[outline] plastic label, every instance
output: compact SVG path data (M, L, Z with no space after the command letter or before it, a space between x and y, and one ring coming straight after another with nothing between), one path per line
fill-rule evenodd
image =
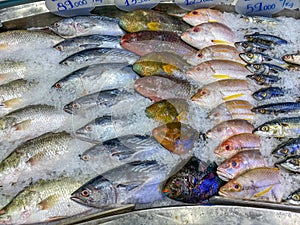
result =
M267 16L271 16L271 15L280 11L284 8L281 0L240 0L236 3L235 7L236 11L241 14L246 15L252 15Z
M156 6L160 1L161 0L114 0L116 7L117 7L122 10L127 11L131 11L137 9L150 9Z
M235 0L175 0L175 3L181 8L187 10L193 10L199 8L210 8L215 6L221 3L225 3L229 4L233 2Z

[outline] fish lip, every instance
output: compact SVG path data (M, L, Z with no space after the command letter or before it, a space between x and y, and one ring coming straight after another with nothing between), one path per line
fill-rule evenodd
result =
M84 204L82 200L79 198L75 196L74 195L75 191L73 194L72 193L70 199L77 203L81 204L82 205L87 205L85 204Z
M74 111L72 111L71 107L69 105L65 105L63 108L64 111L70 114L75 115Z
M225 181L230 181L228 180L233 179L233 176L225 171L223 171L217 170L217 174L219 177L221 179Z

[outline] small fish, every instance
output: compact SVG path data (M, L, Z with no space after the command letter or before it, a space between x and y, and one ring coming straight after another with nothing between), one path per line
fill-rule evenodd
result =
M244 16L242 17L246 22L250 23L261 24L272 26L276 25L282 22L280 21L282 20L280 20L276 18L267 17L261 16Z
M259 64L266 63L279 66L286 69L290 66L287 63L280 59L274 58L262 53L253 53L249 52L247 53L240 53L239 55L246 63L253 64Z
M247 171L258 167L262 167L266 166L263 158L259 150L249 150L245 151L239 152L230 158L226 160L220 165L218 166L217 171L218 176L223 180L226 181L230 180Z
M164 125L162 125L153 129L152 134L155 139L163 146L172 153L180 155L188 153L193 148L195 143L199 137L199 132L198 132L190 126L183 123L177 122L172 122Z
M94 49L89 49L78 52L73 54L74 55L69 56L60 62L61 65L65 65L69 66L74 65L85 65L85 66L94 64L107 63L123 63L132 64L139 58L138 55L123 49L111 48L92 48Z
M192 47L184 42L177 33L169 31L141 31L139 32L126 34L122 37L121 42L122 47L131 51L138 55L142 56L154 52L172 52L179 55L184 57L195 54L197 50Z
M14 80L24 78L25 74L27 70L27 67L25 63L20 61L5 60L1 63L0 64L0 85L7 83Z
M264 63L260 64L247 64L246 67L250 72L255 74L272 75L278 75L282 72L286 70L286 69L279 66L267 63Z
M279 137L277 138L284 137L298 137L300 134L300 117L287 117L285 118L278 118L267 122L259 126L253 130L253 134L254 133L260 136L273 137Z
M108 35L104 35L94 34L95 35L81 36L67 39L61 42L54 46L54 48L60 51L65 52L73 52L73 53L87 49L96 48L115 48L122 49L121 44L120 46L121 37Z
M272 151L272 155L278 158L285 158L297 155L300 155L300 138L298 137L296 138L291 138L284 142L280 144Z
M250 110L254 107L247 101L239 100L231 100L233 101L229 101L222 103L208 113L208 118L216 123L220 123L223 121L234 119L244 119L249 121L253 121L254 119L255 114Z
M168 15L164 13L152 10L140 9L129 12L124 15L120 16L120 24L119 22L120 27L130 33L148 30L151 31L170 31L175 32L179 34L188 29L190 25L188 25L179 18L177 17Z
M206 132L206 136L209 138L216 139L220 141L223 141L235 135L243 133L252 133L253 129L254 129L253 125L248 122L248 121L241 119L233 119L235 120L230 120L222 122L223 123L218 124L211 129Z
M215 22L207 22L209 23L204 23L196 26L183 33L181 36L182 40L186 42L192 46L198 49L202 49L209 46L214 45L222 44L223 45L229 45L233 46L235 41L235 34L230 28L223 24Z
M91 35L96 34L101 35L105 35L122 36L125 32L118 26L119 20L103 16L76 16L74 17L64 18L52 24L49 28L55 33L65 38L70 38L78 36Z
M140 78L135 81L134 87L136 91L142 95L155 101L159 101L163 99L176 98L184 99L188 99L192 97L197 91L197 88L186 81L181 80L177 79L171 79L163 77L157 76L149 76L151 77L146 77Z
M255 168L246 172L231 180L226 184L220 188L219 195L231 198L247 199L256 200L261 200L275 202L280 202L282 199L284 191L283 190L283 186L280 175L280 170L277 168L260 167L262 168Z
M192 11L189 12L182 17L184 21L193 26L196 26L203 23L212 22L218 22L222 23L224 19L223 18L223 14L221 11L213 9L205 8L199 8L201 9L196 9Z
M300 189L297 190L289 195L286 200L288 203L295 205L299 205L300 203Z
M280 162L278 162L274 165L279 165L285 169L292 172L299 173L300 173L300 155L294 155L296 156L292 156Z
M262 52L269 49L272 49L272 46L260 43L258 43L250 41L244 41L240 42L235 42L234 44L236 48L242 52Z
M247 74L249 74L248 70L245 68L244 64L239 63L227 60L209 60L211 61L206 61L202 63L195 66L191 69L186 72L186 75L196 81L202 84L205 84L224 79L244 79Z
M162 198L159 188L160 183L165 179L166 174L166 170L165 166L160 164L155 161L134 161L120 166L101 174L87 182L74 192L71 195L71 199L76 202L85 205L103 209L114 208L124 204L151 203Z
M283 88L279 87L268 87L266 88L262 88L254 92L252 95L255 100L260 101L273 98L276 97L284 96L285 94L285 92Z
M217 176L216 171L217 165L216 163L212 163L208 165L199 159L195 157L191 157L187 164L182 167L177 173L172 176L167 180L162 193L171 199L187 203L201 203L206 202L211 197L217 194L218 190L223 185L223 181Z
M249 41L254 41L259 42L264 44L267 43L267 44L269 43L275 45L283 45L288 43L287 41L279 37L272 35L255 32L255 33L243 36Z
M260 141L260 137L254 134L250 133L242 133L230 137L224 141L218 146L215 148L214 153L219 157L225 158L229 158L238 153L243 151L250 150L259 150L261 147Z
M283 102L279 103L274 103L262 105L255 107L252 110L252 112L254 112L262 114L273 114L277 115L281 113L299 113L300 109L300 102Z
M269 86L275 83L276 83L281 80L281 78L277 76L273 75L254 74L250 75L247 75L246 77L254 81L255 81L256 84L261 85Z
M298 65L300 65L300 52L293 54L287 54L282 57L282 61L283 60L286 62Z

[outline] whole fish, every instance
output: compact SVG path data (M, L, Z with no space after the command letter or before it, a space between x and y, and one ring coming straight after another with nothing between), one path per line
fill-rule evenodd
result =
M239 55L246 63L253 64L257 64L266 63L279 66L283 68L288 68L289 66L290 65L283 61L283 60L271 57L268 55L261 53L253 53L249 52L247 53L240 53Z
M142 56L149 53L154 52L172 52L181 56L189 56L195 54L197 50L192 47L184 42L177 33L169 31L139 31L141 32L129 33L124 35L121 40L121 46L128 50L133 52L138 55Z
M297 190L289 195L286 200L287 202L291 204L298 205L300 204L300 189Z
M185 115L187 114L189 110L189 106L187 101L184 99L171 98L173 99L167 99L156 102L146 108L145 111L147 117L154 119L154 120L165 124L170 122L177 121L181 121L185 119Z
M283 102L279 103L274 103L262 105L255 107L252 110L252 112L254 112L262 114L273 114L277 115L281 113L299 113L300 109L300 102Z
M245 63L241 60L239 56L239 52L235 47L228 45L212 45L199 50L199 51L192 55L188 57L187 58L187 62L193 65L197 65L206 61L215 60L228 60L233 61L239 63Z
M256 168L248 171L231 180L226 184L220 188L219 195L231 198L235 198L257 200L261 200L275 202L281 202L283 195L283 188L279 169L275 168L262 167L260 168Z
M242 52L262 52L269 49L272 49L272 46L261 43L259 43L251 41L244 41L240 42L235 42L234 44L236 48Z
M254 81L255 81L256 84L261 85L269 86L275 83L276 83L281 80L281 78L277 76L273 75L256 74L251 74L253 75L247 75L246 77Z
M178 17L168 15L164 13L152 10L142 9L138 9L131 12L129 12L124 15L120 16L120 21L119 26L128 32L136 32L148 30L153 31L170 31L175 32L180 34L181 33L190 27Z
M54 23L49 27L52 31L61 36L65 38L70 38L78 36L97 34L100 35L107 35L122 36L125 32L118 26L119 20L103 16L76 16L74 17L64 18Z
M255 32L255 33L243 36L249 41L254 41L259 42L265 44L279 45L283 45L288 43L287 41L279 37L273 35L258 33L260 32Z
M101 90L106 90L111 89L131 86L138 77L138 75L133 71L131 66L129 66L125 63L106 63L102 64L97 64L85 67L84 67L69 74L58 81L50 88L56 90L60 93L66 95L70 95L81 96Z
M246 65L246 68L252 73L256 74L271 75L279 75L281 71L282 72L286 70L285 68L272 64L267 63L264 63L260 64L250 64Z
M84 205L105 209L110 208L114 208L122 205L123 204L151 203L162 198L159 188L160 184L165 177L166 170L164 165L160 165L155 161L134 161L110 170L92 179L83 185L78 189L72 193L71 198L74 201Z
M280 162L278 162L274 165L279 165L285 169L292 172L299 173L300 173L300 155L296 155L291 157L290 157Z
M250 110L254 107L247 101L239 100L231 100L233 101L229 101L222 103L215 108L209 112L208 117L210 119L216 123L221 123L222 121L234 119L244 119L249 121L253 121L254 119L255 114Z
M121 38L122 37L108 35L104 35L94 34L95 35L81 36L67 39L61 42L54 46L57 50L64 52L75 52L73 53L87 49L96 48L117 48L121 49L122 48L120 44Z
M195 129L190 126L183 123L177 122L172 122L164 125L162 125L153 129L152 134L155 139L163 146L172 153L180 155L188 153L193 148L195 143L199 137L199 133Z
M282 21L280 19L276 18L267 17L263 16L243 16L242 18L247 22L249 23L262 24L269 26L273 26L278 24Z
M298 65L300 65L300 52L293 54L287 54L282 57L282 61L283 60L286 62Z
M34 184L27 187L16 196L10 203L0 210L0 224L29 224L47 222L64 218L79 214L89 210L89 208L78 204L70 200L69 195L75 190L80 187L81 183L72 178L58 178L60 179L46 180L41 180Z
M205 163L195 157L192 157L187 164L182 167L179 171L168 179L166 183L162 192L168 197L175 200L187 203L201 203L207 201L211 197L217 194L220 187L223 183L221 179L217 176L216 172L217 164L212 162L209 166Z
M227 181L234 178L243 173L254 168L266 166L263 157L260 152L259 150L249 150L245 151L239 152L230 158L226 160L220 165L219 165L217 169L217 173L220 178L225 181Z
M235 41L235 34L230 28L223 24L215 22L207 22L209 23L204 23L196 26L183 33L181 36L182 40L186 42L194 47L198 49L202 49L209 46L214 45L222 44L229 45L233 46Z
M189 12L182 17L184 21L193 26L195 26L203 23L212 22L223 22L223 14L221 11L213 9L205 8L199 8L201 9L196 9Z
M253 130L253 134L254 133L260 136L273 137L298 137L300 133L300 117L288 117L284 118L278 118L267 122L259 126Z
M194 80L203 84L205 84L224 79L244 79L247 74L249 74L249 71L245 68L243 64L227 60L212 60L201 63L195 66L190 70L186 71L186 75Z
M206 136L209 138L218 139L216 140L223 141L235 135L243 133L252 133L253 129L254 129L253 125L248 122L248 121L241 119L235 119L231 120L225 121L219 124L218 124L211 129L206 132Z
M212 109L218 105L227 101L234 100L244 100L248 101L252 99L251 95L252 93L249 86L249 82L245 80L239 79L226 79L224 80L217 81L205 85L201 88L198 91L192 98L192 101L204 107Z
M72 55L61 61L60 64L69 66L74 65L85 65L85 66L94 64L105 63L123 63L132 64L139 58L138 55L123 49L111 48L92 48L94 49L89 49L85 50L75 53Z
M284 142L280 144L272 151L272 155L278 158L285 158L297 155L300 155L300 138L298 137L296 138L291 138Z
M171 79L163 77L157 76L149 76L151 77L146 77L140 78L135 81L134 87L136 91L142 95L155 101L159 101L163 99L175 98L188 99L192 97L197 91L197 88L186 81L175 79Z
M252 94L253 98L257 100L258 101L260 101L273 98L276 97L284 96L285 94L285 90L283 88L279 87L268 87L266 88L262 88L256 91Z
M238 153L243 151L250 150L259 150L261 147L260 141L260 137L254 134L248 133L242 133L230 137L221 143L220 145L215 148L214 153L219 157L225 158L229 158Z
M27 67L25 63L20 61L5 60L1 63L0 64L0 85L7 83L13 80L24 78L25 74L26 70L27 72Z

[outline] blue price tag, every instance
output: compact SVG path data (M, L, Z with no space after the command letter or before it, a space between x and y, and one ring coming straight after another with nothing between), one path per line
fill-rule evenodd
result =
M251 15L266 16L270 16L280 11L284 8L282 4L281 0L240 0L236 3L235 7L236 11L241 14L246 15Z

